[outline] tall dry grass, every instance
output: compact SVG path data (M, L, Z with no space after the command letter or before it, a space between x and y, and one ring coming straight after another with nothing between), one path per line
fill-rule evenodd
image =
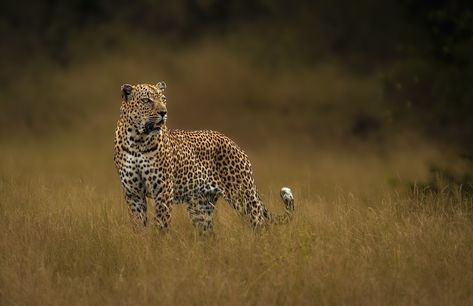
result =
M421 164L412 154L400 152L387 158L379 158L362 154L356 156L338 153L282 150L273 155L250 150L260 188L266 203L274 212L283 210L276 191L283 184L293 187L297 201L297 213L291 224L256 233L222 201L218 203L214 238L203 238L195 233L183 207L176 206L173 212L172 229L168 235L160 235L149 229L136 233L131 228L111 159L111 146L107 141L93 143L85 133L72 139L57 139L50 142L26 141L21 145L12 146L3 143L0 155L0 260L0 305L77 305L90 304L113 305L247 304L256 305L470 305L473 301L473 229L471 215L467 207L472 204L472 199L442 195L407 194L400 188L390 188L391 176L401 179L419 177L424 170L409 167L412 163Z
M356 76L333 61L314 67L261 69L252 57L231 49L241 41L219 43L208 41L185 47L165 46L143 37L128 35L123 46L113 50L102 50L84 37L69 48L79 54L65 67L58 67L38 57L26 62L17 76L0 90L0 295L0 305L138 305L221 304L280 305L469 305L473 303L473 234L471 210L472 200L460 193L429 195L421 192L409 193L406 182L421 181L426 174L425 160L442 160L451 165L446 153L411 136L390 134L364 142L352 142L351 135L354 119L360 112L388 122L390 114L382 100L382 90L376 76ZM215 236L209 239L197 236L181 205L174 208L171 231L166 235L159 235L148 228L138 233L132 231L112 160L113 132L120 101L119 87L123 83L155 82L163 79L168 83L169 125L174 128L200 129L210 128L222 131L236 140L249 155L253 163L257 183L267 206L274 212L282 212L278 191L281 186L289 186L296 192L296 217L291 224L256 233L222 201L217 204Z

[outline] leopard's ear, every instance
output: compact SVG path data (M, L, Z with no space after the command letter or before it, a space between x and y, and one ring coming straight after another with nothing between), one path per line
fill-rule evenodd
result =
M166 83L163 81L161 81L157 83L156 86L158 89L164 92L164 91L167 87Z
M128 100L128 97L131 93L133 89L133 86L129 84L123 84L121 87L121 92L123 100L126 101Z

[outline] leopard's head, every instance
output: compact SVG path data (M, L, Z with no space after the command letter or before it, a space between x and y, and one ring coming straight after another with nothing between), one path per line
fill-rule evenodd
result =
M160 134L162 127L166 125L167 115L166 98L164 94L166 87L166 82L160 82L154 85L150 84L141 84L135 85L125 84L121 86L122 97L121 114L122 121L123 119L140 134Z

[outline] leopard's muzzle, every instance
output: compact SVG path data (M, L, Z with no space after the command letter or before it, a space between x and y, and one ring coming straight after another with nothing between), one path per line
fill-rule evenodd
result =
M158 134L160 133L162 125L166 123L167 116L166 112L160 112L159 114L159 118L150 118L145 124L144 129L144 133L149 134L155 133Z

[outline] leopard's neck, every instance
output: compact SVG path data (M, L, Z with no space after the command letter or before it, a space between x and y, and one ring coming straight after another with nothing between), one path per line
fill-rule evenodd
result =
M168 142L169 129L164 125L159 133L148 134L140 133L133 126L126 122L118 122L116 133L115 145L121 149L127 151L139 153L148 153L156 151L162 149Z

